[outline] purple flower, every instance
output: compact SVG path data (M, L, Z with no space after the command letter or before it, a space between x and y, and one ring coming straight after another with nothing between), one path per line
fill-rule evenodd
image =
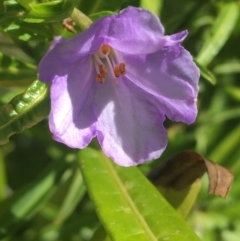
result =
M56 38L48 52L42 60L39 66L39 79L44 82L51 82L51 110L49 118L49 125L54 139L73 148L85 148L93 138L97 137L104 153L113 159L117 164L125 166L136 165L152 159L158 158L164 150L167 144L167 133L163 125L166 116L172 120L184 122L188 124L194 122L197 114L196 101L198 89L199 70L194 63L190 54L180 44L187 35L187 30L168 36L164 36L164 29L158 18L148 11L139 8L129 7L118 14L102 18L92 24L89 29L72 39Z

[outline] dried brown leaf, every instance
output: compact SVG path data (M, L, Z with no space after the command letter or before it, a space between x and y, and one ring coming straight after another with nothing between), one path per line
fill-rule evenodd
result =
M233 175L231 171L225 168L206 159L196 152L190 150L186 150L182 152L177 154L164 162L150 173L149 172L148 178L157 186L161 186L165 188L172 188L178 191L180 191L190 186L207 171L209 179L209 193L217 195L225 198L227 195L233 179Z

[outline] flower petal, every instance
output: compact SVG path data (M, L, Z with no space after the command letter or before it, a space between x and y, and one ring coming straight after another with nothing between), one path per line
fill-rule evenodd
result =
M94 79L92 67L89 59L86 58L78 62L70 69L69 74L61 77L55 78L51 86L51 110L49 118L49 125L54 139L67 145L73 148L82 148L86 147L94 136L96 135L95 126L96 119L92 105L91 87Z
M164 47L165 46L170 46L174 45L179 44L184 41L184 40L187 36L188 35L188 31L186 30L179 32L175 34L169 35L171 36L166 36L164 37L165 41Z
M133 54L137 54L141 52L143 54L155 52L161 48L164 41L164 29L159 19L155 15L148 11L140 8L129 7L119 12L121 13L117 15L113 15L105 19L107 20L111 20L109 23L109 30L103 34L106 35L105 39L105 43L109 44L115 49L126 53Z
M198 87L199 71L192 59L191 55L183 47L175 45L170 47L165 48L153 54L134 56L121 53L123 59L125 60L127 68L127 77L135 84L151 95L156 96L156 103L169 118L176 121L182 121L190 124L195 120L197 112L196 106L196 102Z
M164 30L158 18L147 10L139 9L141 8L128 7L117 15L113 15L99 19L95 22L85 31L73 38L67 39L56 37L53 42L48 52L39 64L39 79L43 82L51 82L55 76L65 76L68 72L72 64L87 53L89 56L97 51L102 43L111 45L113 48L126 53L135 54L140 52L143 54L155 52L163 46L166 42L163 36Z
M46 55L43 58L40 63L38 68L39 74L39 79L43 82L50 82L57 76L65 76L69 71L69 70L74 63L84 56L88 55L89 56L97 51L100 46L103 42L103 40L100 33L106 32L108 30L108 25L103 25L107 20L101 19L95 24L91 25L91 27L85 31L73 38L69 39L62 38L57 36L52 43L50 48ZM105 27L107 30L104 31Z
M127 166L136 165L144 162L147 160L155 159L159 157L165 148L167 143L167 134L163 124L165 117L151 101L148 94L147 95L139 88L133 85L129 80L121 78L119 85L115 83L111 79L107 79L103 85L97 84L99 87L94 87L96 91L95 95L96 113L98 117L97 126L97 137L105 154L113 159L118 165Z

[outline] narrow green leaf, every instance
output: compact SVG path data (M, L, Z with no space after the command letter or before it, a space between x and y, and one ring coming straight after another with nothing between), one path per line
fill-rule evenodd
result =
M162 4L162 0L150 0L152 1L146 0L141 0L140 3L141 7L147 9L158 16L159 16L161 9L163 2Z
M217 65L214 69L214 72L217 74L231 74L240 73L240 61L238 60L231 60L229 61L228 61L222 64Z
M218 144L212 151L209 155L209 159L214 160L219 163L221 163L225 161L227 162L228 160L228 156L232 154L234 150L239 148L240 138L240 134L239 136L240 130L240 125L237 125L226 137L221 140L219 140Z
M4 155L0 147L0 200L4 199L6 195L6 177L5 170Z
M66 18L70 16L73 10L74 6L74 0L63 1L61 0L58 0L49 2L41 3L33 3L29 5L31 9L28 13L24 19L25 22L35 23L46 22L56 22L61 21Z
M101 11L115 11L119 10L120 7L124 1L124 0L115 1L109 0L81 0L80 6L79 7L84 13L89 15L94 14Z
M25 10L29 10L30 9L29 4L31 4L31 3L35 1L33 0L16 0L16 2L17 2L23 6L25 8L27 9Z
M225 86L225 91L234 99L238 101L240 101L240 88L235 86L227 86L226 88ZM238 107L237 109L238 111L236 112L239 112L240 110Z
M4 54L0 53L0 87L3 86L11 86L11 83L13 84L12 86L14 86L14 82L16 85L16 80L18 81L25 82L29 81L28 82L36 76L36 66L32 64L28 63L24 63L23 61L19 61L19 60L13 57L8 56Z
M96 13L89 16L88 16L92 21L96 21L97 19L107 16L109 16L117 13L110 11L102 11L97 13Z
M76 170L73 177L72 176L72 181L69 189L65 196L65 198L61 207L59 211L58 210L58 214L55 219L54 222L55 225L59 225L72 213L79 201L83 196L85 192L85 187L83 183L82 176L78 168Z
M90 241L112 241L109 237L106 232L102 226L100 226L95 232L93 236Z
M56 161L50 165L37 179L21 190L13 195L11 198L5 200L4 202L0 204L0 239L8 235L17 229L33 216L49 198L53 193L64 178L64 174L71 166L71 162L63 162Z
M0 145L7 143L10 136L16 133L20 133L25 129L30 127L36 124L48 116L49 110L50 108L48 92L48 86L40 81L36 81L22 94L17 96L13 99L7 104L3 106L0 106Z
M196 59L201 64L205 66L209 64L223 46L228 39L234 28L238 18L239 14L239 2L237 1L233 1L229 2L225 2L223 7L218 16L212 28L211 34L208 39L204 44L199 54Z
M214 75L202 65L195 60L196 65L199 67L201 76L206 80L210 82L211 84L215 85L216 83L216 79Z
M187 216L194 204L197 196L199 192L201 185L201 180L199 179L195 181L190 187L180 191L177 191L173 189L169 188L165 189L167 188L158 187L160 191L162 194L171 205L177 210L179 214L185 218Z
M102 154L89 148L87 148L80 152L79 158L80 158L79 164L82 171L83 177L89 193L96 207L100 219L110 238L114 241L153 241L162 240L177 241L195 241L200 240L196 235L187 225L181 217L167 202L156 189L136 167L130 167L128 168L116 166L113 162Z

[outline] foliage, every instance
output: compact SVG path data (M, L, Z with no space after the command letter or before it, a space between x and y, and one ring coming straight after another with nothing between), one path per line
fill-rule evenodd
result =
M62 240L76 241L95 240L171 240L238 241L240 234L238 185L240 176L240 121L240 57L239 44L240 32L239 1L212 1L137 0L114 1L106 0L54 0L50 1L28 0L9 0L0 2L0 163L0 239L7 241L26 241L37 240L41 241ZM115 13L128 5L141 6L147 8L159 16L168 35L188 28L189 36L184 42L184 46L194 57L201 70L200 88L198 100L198 119L191 127L180 123L173 123L167 120L164 124L168 130L169 142L167 149L159 159L137 167L125 168L117 167L101 153L95 140L91 143L91 147L81 151L68 148L52 140L46 119L50 108L48 92L48 86L38 81L37 65L47 50L53 37L59 35L72 38L75 34L62 27L62 21L71 15L75 6L95 21L99 17ZM205 175L202 179L202 187L195 203L190 199L182 204L182 210L193 208L185 221L170 205L176 202L169 200L170 204L163 198L165 193L160 194L144 176L164 160L185 149L192 149L211 160L233 171L235 178L227 199L223 199L207 194L208 181ZM199 180L191 190L191 197L196 197L199 187ZM76 31L81 32L76 25Z

